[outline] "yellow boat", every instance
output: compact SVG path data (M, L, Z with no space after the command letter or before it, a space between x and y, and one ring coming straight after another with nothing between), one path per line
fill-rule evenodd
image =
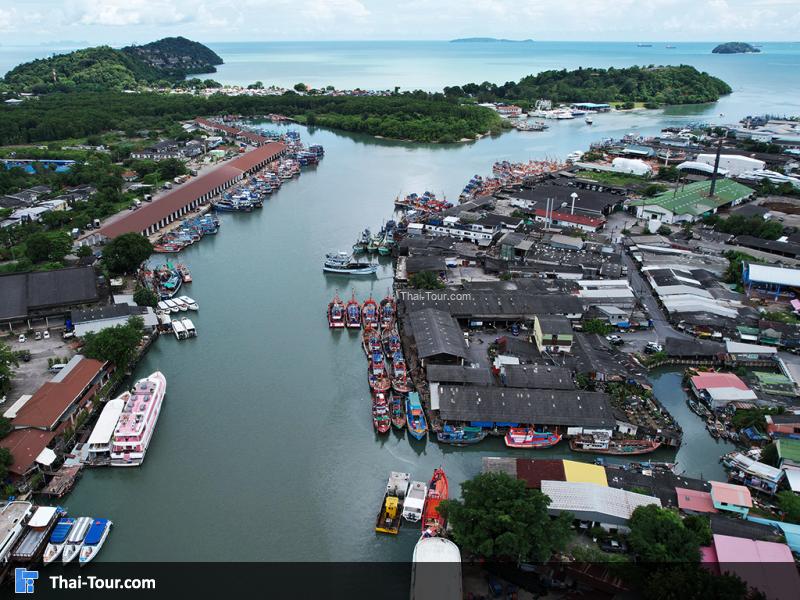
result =
M408 489L410 477L409 473L391 472L387 485L381 508L376 521L375 531L379 533L386 533L396 535L400 528L403 505Z

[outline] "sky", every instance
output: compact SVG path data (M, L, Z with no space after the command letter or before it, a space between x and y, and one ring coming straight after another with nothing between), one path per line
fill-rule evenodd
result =
M800 37L800 0L24 0L0 0L0 45L56 44L64 41L120 46L132 43L143 43L171 35L180 35L206 43L232 41L345 40L437 40L477 36L543 40L608 41L797 41Z

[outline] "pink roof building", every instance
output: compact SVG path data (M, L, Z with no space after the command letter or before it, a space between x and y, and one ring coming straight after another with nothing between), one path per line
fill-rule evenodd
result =
M675 488L677 496L678 504L680 510L691 513L718 513L715 507L710 493L702 491L691 490L684 488Z
M732 388L744 391L750 391L745 382L734 373L703 372L691 378L692 385L698 390L704 390L716 388Z
M747 487L735 484L711 481L711 490L710 495L715 509L735 512L746 516L753 504L750 491Z
M701 548L702 561L704 565L722 573L728 572L737 575L747 584L761 591L770 600L797 599L797 591L800 587L800 579L791 550L786 544L775 543L715 534L712 547Z

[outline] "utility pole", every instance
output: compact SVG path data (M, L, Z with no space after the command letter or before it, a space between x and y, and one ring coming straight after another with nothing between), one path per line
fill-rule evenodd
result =
M709 193L709 197L713 198L715 194L716 183L718 172L723 141L723 138L720 138L718 144L712 176L710 189Z

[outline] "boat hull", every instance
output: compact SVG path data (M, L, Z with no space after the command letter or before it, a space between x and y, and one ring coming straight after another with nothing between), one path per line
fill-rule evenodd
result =
M526 433L520 432L516 434L509 432L504 438L505 445L510 448L525 449L541 449L553 447L561 441L562 436L558 434L543 434L535 432L531 433Z
M657 450L660 446L662 442L647 442L639 444L629 444L622 446L617 446L606 448L595 448L585 447L575 440L570 440L570 449L575 452L580 452L604 455L625 456L630 456L646 454Z

